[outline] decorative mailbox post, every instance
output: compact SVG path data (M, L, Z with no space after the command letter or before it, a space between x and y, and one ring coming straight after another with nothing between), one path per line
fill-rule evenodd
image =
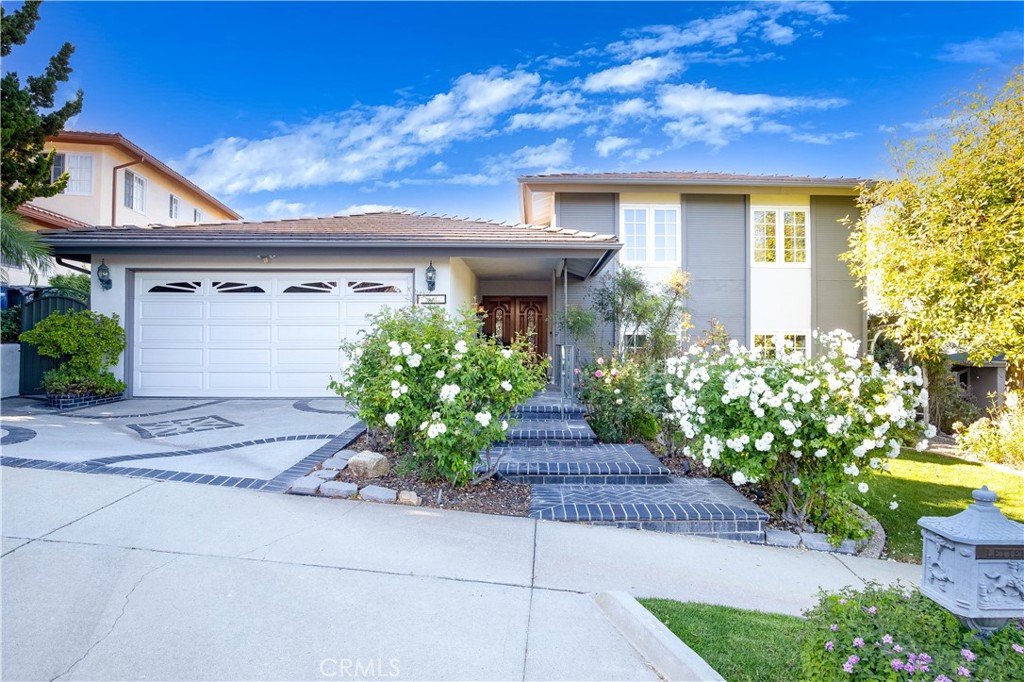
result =
M1024 525L1008 520L994 505L998 495L985 486L971 493L975 501L965 511L950 517L923 517L918 522L923 530L923 574L920 588L923 593L955 615L965 625L988 636L1000 629L1012 618L1024 618Z

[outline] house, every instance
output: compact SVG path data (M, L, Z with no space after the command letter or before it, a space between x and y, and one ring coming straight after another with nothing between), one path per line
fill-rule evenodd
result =
M30 228L43 232L50 230L84 226L145 224L156 221L173 224L240 219L240 215L158 159L119 133L65 131L47 139L45 150L57 150L51 176L54 181L67 171L70 178L64 191L52 197L37 198L19 207L18 212ZM30 284L28 272L8 266L11 289ZM58 263L55 271L66 274L75 271Z
M862 292L839 255L848 249L848 229L838 221L846 217L856 218L859 179L680 172L536 175L519 178L519 195L523 222L565 229L585 229L617 236L625 245L606 274L623 264L640 269L651 282L681 268L691 277L689 307L698 333L712 317L722 324L729 335L747 347L778 348L786 341L811 353L813 330L845 329L864 342L867 330ZM587 306L599 277L567 284L567 304ZM617 332L610 324L600 330L599 345L610 346Z
M326 396L329 377L337 374L342 361L338 340L355 338L367 325L366 316L383 308L416 304L441 306L452 312L478 301L503 303L489 318L490 331L508 340L516 329L530 332L530 340L538 353L558 353L552 315L557 294L566 281L585 283L613 259L621 245L615 236L568 228L504 224L434 215L387 212L319 218L181 225L69 227L48 232L47 239L58 256L109 270L108 279L92 278L91 307L99 313L118 315L127 331L128 349L115 371L125 379L133 396Z
M48 232L48 241L61 258L106 267L108 280L93 278L92 307L100 313L119 315L128 333L128 351L117 369L135 396L266 396L311 397L327 395L326 383L342 362L338 339L356 337L366 326L366 316L388 306L438 305L451 312L474 303L487 309L486 332L507 340L517 333L526 334L538 352L552 355L557 373L566 341L556 322L568 302L586 305L600 278L621 264L638 265L653 280L681 267L692 275L690 308L699 324L713 316L742 343L763 346L788 340L812 352L811 330L843 328L863 339L866 330L861 292L838 255L847 248L847 229L838 220L854 214L857 180L683 173L530 176L519 179L524 221L515 225L443 216L394 212L256 222L189 224L156 222L141 226L71 226Z
M1006 389L1006 372L1007 366L1005 354L1001 354L986 362L980 363L971 362L966 352L948 354L951 365L951 369L967 396L975 405L984 410L1002 405Z

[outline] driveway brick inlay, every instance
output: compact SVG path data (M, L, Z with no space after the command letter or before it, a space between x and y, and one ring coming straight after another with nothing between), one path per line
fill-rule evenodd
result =
M134 430L144 439L157 438L187 434L222 429L239 427L244 425L215 415L204 415L165 421L140 424L126 424L127 428Z

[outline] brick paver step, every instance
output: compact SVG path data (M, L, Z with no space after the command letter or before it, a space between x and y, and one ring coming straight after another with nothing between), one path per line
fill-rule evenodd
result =
M608 525L760 543L764 543L767 514L723 481L717 479L685 478L670 478L668 483L657 485L611 485L547 484L533 485L531 491L530 516L541 519Z
M513 447L559 445L569 445L584 446L594 444L596 436L586 421L579 419L566 420L546 419L521 421L509 430L507 445Z
M668 482L670 471L642 445L606 444L596 444L587 446L560 446L510 447L506 446L493 448L491 456L500 477L516 483L541 484L640 484ZM480 464L477 470L483 470L484 465Z

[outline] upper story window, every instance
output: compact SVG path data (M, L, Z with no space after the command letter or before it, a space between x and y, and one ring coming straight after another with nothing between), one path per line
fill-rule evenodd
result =
M147 183L146 179L136 174L129 170L125 170L124 181L124 206L132 209L140 213L145 213L146 209L146 199Z
M642 206L629 205L623 207L621 219L624 246L622 260L629 263L660 264L678 264L680 260L679 244L680 238L680 211L677 207L656 205Z
M197 208L193 210L193 222L201 222L204 218L204 213L199 209Z
M178 219L180 216L180 202L179 198L172 194L169 197L169 218L174 219Z
M754 207L753 212L753 260L755 264L803 265L808 262L808 247L807 210L802 208L766 207Z
M51 172L51 184L56 182L64 172L69 172L69 180L62 194L75 195L90 195L93 191L93 155L87 154L57 153L54 157L54 162Z

